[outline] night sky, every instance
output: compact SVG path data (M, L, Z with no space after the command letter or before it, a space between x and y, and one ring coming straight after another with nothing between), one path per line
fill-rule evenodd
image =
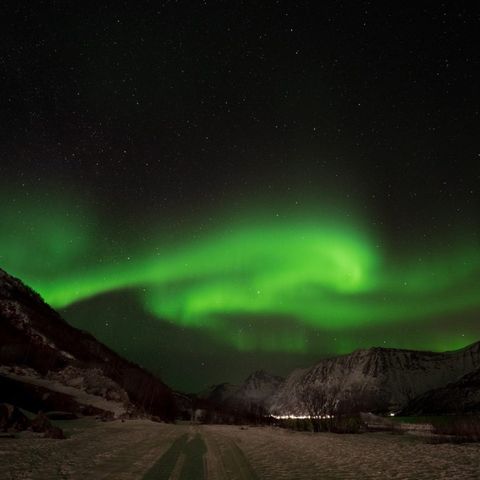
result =
M329 355L375 346L445 350L459 348L480 339L480 7L460 2L417 2L411 6L381 2L244 2L226 1L38 2L2 2L0 56L0 266L32 286L73 325L89 331L112 348L157 373L174 388L193 391L215 382L239 381L260 367L281 375Z

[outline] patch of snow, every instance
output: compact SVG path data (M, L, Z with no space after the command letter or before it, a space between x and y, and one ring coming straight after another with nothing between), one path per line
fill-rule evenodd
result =
M90 394L81 389L65 385L58 381L46 378L41 378L36 375L19 374L2 370L2 374L9 378L34 385L40 386L52 391L61 393L72 396L76 402L82 405L89 405L107 411L111 411L114 415L117 418L126 413L128 405L123 402L108 400L100 396Z

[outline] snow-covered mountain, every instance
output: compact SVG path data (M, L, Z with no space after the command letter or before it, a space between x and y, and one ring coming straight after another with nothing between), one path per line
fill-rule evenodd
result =
M315 392L330 405L347 409L383 412L399 410L415 397L430 390L447 385L480 367L480 342L457 351L439 353L409 350L375 348L356 350L350 354L322 360L312 368L295 370L287 378L278 390L268 402L272 413L282 415L295 415L308 414L304 392Z
M259 408L269 408L269 402L285 379L260 370L253 373L240 385L235 385L227 383L212 386L206 391L201 394L201 397L217 405L237 408L248 411Z
M210 386L206 389L198 394L199 398L210 402L215 405L221 405L228 401L229 398L238 390L239 386L237 385L226 382L227 383L215 384Z
M231 397L233 401L245 406L258 406L267 408L271 407L269 403L284 381L284 378L271 374L262 370L260 370L251 374L238 388Z
M480 368L479 368L465 375L458 380L443 387L427 391L426 393L420 395L409 402L402 412L405 415L454 414L459 413L463 414L476 413L480 413Z
M45 303L40 296L20 281L0 269L0 366L5 366L0 373L4 383L17 390L3 393L18 401L23 399L27 402L42 389L48 390L48 382L62 402L70 402L63 389L76 389L87 395L93 395L109 401L132 402L136 407L163 418L172 418L174 410L174 400L172 392L162 381L137 365L124 359L86 332L76 329L63 320L60 315Z

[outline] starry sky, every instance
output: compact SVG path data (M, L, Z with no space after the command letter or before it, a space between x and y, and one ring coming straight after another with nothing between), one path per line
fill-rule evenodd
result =
M238 382L259 367L281 375L324 357L372 346L442 350L459 348L480 339L480 57L480 8L457 2L418 2L412 6L379 2L214 1L46 2L2 4L0 162L0 266L32 286L73 325L91 332L110 347L155 372L174 388L195 392L214 382Z

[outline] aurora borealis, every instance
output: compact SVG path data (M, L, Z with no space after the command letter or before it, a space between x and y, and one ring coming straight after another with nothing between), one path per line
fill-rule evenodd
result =
M73 325L88 330L117 351L151 369L175 387L194 390L213 382L238 381L259 367L281 374L325 356L373 346L443 350L460 348L480 338L480 151L478 143L479 114L478 15L459 7L433 6L427 10L375 8L363 1L353 7L333 2L281 2L261 6L247 2L234 8L216 2L115 5L79 6L55 5L47 9L15 5L2 53L5 82L0 136L0 266L34 288Z
M305 334L255 328L256 317L290 318L299 326L342 334L350 329L417 322L427 319L479 309L480 249L465 247L421 261L417 257L395 262L389 261L371 234L361 231L360 226L335 223L334 219L279 215L269 220L252 213L232 224L220 226L191 240L179 240L176 245L163 244L161 236L150 241L156 248L124 244L119 251L129 251L128 255L107 257L95 239L105 237L101 229L89 237L84 228L69 217L62 223L61 212L65 207L57 207L57 211L23 211L23 218L28 218L29 232L25 232L25 223L4 211L4 218L10 218L12 236L1 247L10 254L3 259L5 267L27 281L54 307L61 309L96 296L122 290L132 290L145 313L183 328L203 329L223 343L242 351L257 350L284 352L307 352L310 348ZM232 324L230 318L243 318L243 324ZM18 237L31 237L28 242L17 243ZM445 338L445 349L451 342Z

